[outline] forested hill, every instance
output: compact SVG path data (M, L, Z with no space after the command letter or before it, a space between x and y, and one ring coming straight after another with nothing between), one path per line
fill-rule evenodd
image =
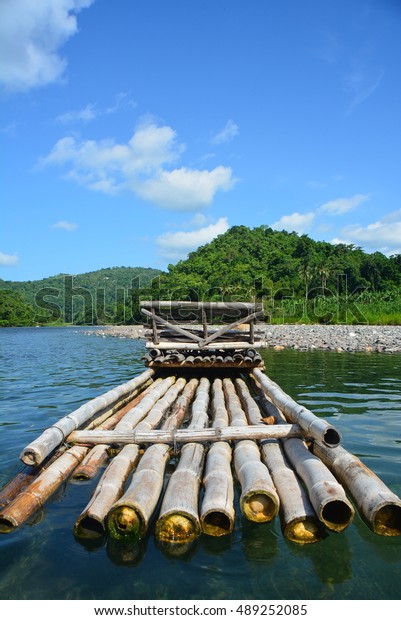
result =
M207 300L228 299L244 300L263 299L266 313L266 321L282 323L299 322L401 324L401 255L388 257L379 252L369 254L352 245L314 241L306 235L299 235L295 232L275 231L265 225L253 229L243 226L235 226L189 255L188 259L169 266L168 273L154 281L153 298L191 298Z
M193 289L205 293L212 288L228 290L240 287L246 290L254 287L262 293L270 290L292 292L298 297L322 295L322 289L337 290L339 278L343 281L347 280L347 286L349 294L361 287L376 292L398 289L401 284L401 254L389 258L379 252L369 254L352 245L340 244L334 245L327 242L313 240L306 235L299 236L296 232L275 231L265 225L252 229L245 226L235 226L189 255L188 259L169 266L167 275L160 277L162 289L173 291L177 288L182 295L185 289Z
M188 258L168 267L167 273L148 268L116 267L73 276L60 275L33 282L7 282L0 279L0 325L21 325L71 323L77 324L116 323L140 322L139 298L213 300L241 300L264 299L266 314L274 322L360 322L401 324L401 255L388 257L379 252L369 254L352 245L314 241L306 235L273 230L265 225L252 229L245 226L234 226L225 233L190 254Z
M157 269L138 267L113 267L76 275L61 274L40 280L17 282L0 280L0 325L28 325L42 323L66 322L81 323L129 322L132 318L133 298L137 298L138 290L149 285L153 278L162 273Z

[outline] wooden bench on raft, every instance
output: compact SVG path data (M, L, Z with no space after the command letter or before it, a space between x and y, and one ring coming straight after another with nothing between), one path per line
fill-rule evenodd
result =
M146 360L148 366L168 366L177 367L198 365L202 367L235 367L250 368L262 365L262 360L256 349L264 345L261 336L257 329L257 321L264 316L262 303L232 302L158 301L157 301L141 301L140 306L141 312L146 318L146 324L150 328L147 334L148 339L146 346L149 351Z

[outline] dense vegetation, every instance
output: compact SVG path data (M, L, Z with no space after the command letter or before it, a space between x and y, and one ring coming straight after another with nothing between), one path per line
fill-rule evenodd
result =
M275 322L390 323L401 324L401 256L397 255L389 258L379 252L368 254L353 245L340 244L336 245L313 240L306 235L299 236L296 232L275 231L266 226L250 229L244 226L235 226L224 234L189 255L188 259L169 266L168 272L153 282L153 297L180 299L263 299L268 320Z
M0 280L0 326L74 323L80 324L129 323L138 318L138 301L141 288L148 285L161 271L153 269L138 267L116 267L103 269L74 276L63 274L35 281L15 282ZM14 312L8 309L11 303L14 308ZM15 318L21 316L20 322Z
M141 322L139 298L209 300L263 300L268 322L299 322L401 324L401 255L387 257L379 252L368 254L353 245L327 243L313 240L306 235L273 230L265 225L253 229L243 226L235 226L208 244L191 253L187 259L169 266L166 273L151 269L122 267L102 270L74 276L61 275L34 282L7 282L0 280L0 325L18 325L68 323L83 324L128 323Z
M0 326L29 326L33 324L34 320L34 314L30 305L24 302L24 299L22 295L14 291L5 289L0 289Z

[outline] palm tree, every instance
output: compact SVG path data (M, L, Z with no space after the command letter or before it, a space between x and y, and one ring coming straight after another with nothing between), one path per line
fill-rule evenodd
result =
M328 278L330 277L331 273L330 269L329 269L328 265L323 263L318 268L318 273L321 279L321 287L323 292L323 296L325 296L325 292Z
M314 275L314 271L315 271L311 265L305 262L301 266L299 272L301 278L304 283L305 287L305 300L307 303L309 292L309 286L312 280Z

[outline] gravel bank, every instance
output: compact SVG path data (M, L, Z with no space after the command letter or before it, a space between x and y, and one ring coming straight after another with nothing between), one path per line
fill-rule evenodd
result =
M263 331L266 342L266 347L278 349L315 350L332 350L340 352L353 352L358 351L396 353L401 352L401 326L347 325L265 325L257 328ZM99 329L89 330L85 333L103 337L131 338L135 339L145 338L145 329L141 326L106 326Z

